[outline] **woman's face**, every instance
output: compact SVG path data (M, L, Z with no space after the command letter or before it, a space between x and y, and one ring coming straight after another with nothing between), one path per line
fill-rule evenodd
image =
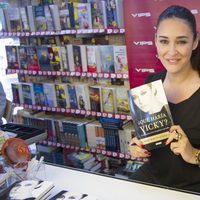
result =
M155 99L155 97L152 90L150 86L146 85L144 85L144 86L136 88L135 89L134 93L132 94L133 96L134 101L138 108L142 110L144 112L150 112L151 108L151 104L148 102L152 102L153 99Z
M158 56L160 60L166 69L169 73L176 73L181 71L191 66L190 57L191 59L192 50L194 50L197 46L198 42L196 39L194 42L193 34L190 27L187 22L181 19L177 18L169 18L171 19L166 19L160 22L159 26L157 28L157 32L155 40L157 49Z

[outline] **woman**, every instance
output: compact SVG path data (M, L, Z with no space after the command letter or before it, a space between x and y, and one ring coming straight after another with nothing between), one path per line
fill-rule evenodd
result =
M162 79L164 87L174 122L169 131L171 133L165 147L153 150L150 152L143 148L142 142L134 137L130 143L130 151L132 156L137 157L148 157L149 161L144 164L141 168L132 175L132 179L184 189L200 192L200 170L198 166L199 162L200 148L200 71L200 63L196 62L200 60L199 45L197 35L195 18L189 10L180 6L171 6L162 12L158 19L155 40L158 56L163 65L165 70L156 74L152 75L147 78L146 82L156 81L154 80Z

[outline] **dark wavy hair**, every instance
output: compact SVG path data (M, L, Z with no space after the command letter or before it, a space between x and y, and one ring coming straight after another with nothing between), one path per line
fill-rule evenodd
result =
M174 18L178 18L183 20L186 21L190 28L193 34L193 39L194 41L197 39L196 20L194 16L189 9L186 8L178 5L172 5L164 10L160 15L158 18L157 23L157 28L161 22L166 19ZM198 71L200 77L200 42L199 40L197 48L194 50L193 50L191 58L191 62L193 69Z

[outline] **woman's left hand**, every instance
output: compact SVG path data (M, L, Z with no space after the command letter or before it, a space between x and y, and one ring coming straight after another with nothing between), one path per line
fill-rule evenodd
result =
M174 154L179 155L181 155L184 160L189 163L193 164L197 164L196 162L195 155L198 150L199 149L194 148L191 144L188 138L185 133L179 125L173 125L170 129L170 136L166 142L166 145L170 144L170 148Z

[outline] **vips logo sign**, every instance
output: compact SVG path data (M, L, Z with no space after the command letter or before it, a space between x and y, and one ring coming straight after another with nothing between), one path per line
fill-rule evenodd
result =
M181 5L189 8L196 18L197 22L200 21L200 16L199 12L200 10L200 6L199 1L195 0L143 0L144 1L138 0L127 1L125 0L124 3L124 11L125 32L127 51L128 59L129 73L130 87L132 88L140 85L144 83L144 79L151 73L157 72L163 69L163 67L158 58L154 42L154 40L156 29L156 22L159 15L164 9L171 5ZM199 33L200 29L200 22L197 28Z

